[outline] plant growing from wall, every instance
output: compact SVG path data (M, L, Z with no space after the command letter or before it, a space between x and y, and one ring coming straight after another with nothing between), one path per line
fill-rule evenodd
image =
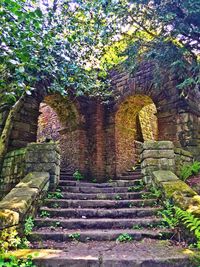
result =
M184 181L185 181L190 177L193 175L197 175L200 171L200 162L196 161L194 162L190 165L187 165L183 166L182 170L181 168L180 178Z

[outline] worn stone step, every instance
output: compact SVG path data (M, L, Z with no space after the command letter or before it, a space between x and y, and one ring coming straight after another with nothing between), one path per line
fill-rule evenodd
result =
M130 186L126 186L120 187L122 186L114 187L107 187L99 188L92 186L69 186L59 185L58 188L59 189L64 192L79 193L117 193L128 193L130 188L128 187Z
M112 200L116 200L116 198L120 198L122 200L134 199L138 199L142 198L142 194L146 192L147 191L142 191L138 192L120 193L115 194L117 193L72 193L62 192L63 199L70 199L75 200L73 199L82 200L88 200L97 199L101 200L105 199ZM50 194L53 194L53 192L50 192Z
M128 175L120 176L116 179L125 180L133 181L136 180L142 180L143 176L144 175L139 174L141 175Z
M36 246L40 245L40 248L47 247L49 242L45 245L42 241L50 240L60 242L68 242L73 241L71 235L77 236L78 241L82 242L95 241L101 242L102 241L116 241L119 236L123 234L127 234L133 238L131 239L139 241L144 238L159 239L164 239L170 237L172 234L170 230L164 229L160 229L156 228L154 229L142 229L138 230L128 229L112 229L92 230L94 229L86 230L82 229L82 230L78 229L68 230L50 230L42 231L41 229L35 230L31 233L30 237L30 241L32 242L40 240L40 243ZM62 244L63 248L64 248L66 244ZM54 243L54 248L56 245Z
M68 219L62 218L36 218L35 221L35 226L38 227L50 227L56 223L59 222L59 226L63 228L70 229L118 229L116 228L124 229L131 228L135 225L142 227L146 227L161 224L161 218L159 218L151 216L152 217L138 218L127 218L129 219L121 218L96 218L92 219L72 218Z
M147 199L141 200L143 199L125 200L74 200L56 199L46 199L45 204L49 207L53 207L56 203L58 204L60 208L123 208L138 207L153 206L157 205L156 200L157 199Z
M131 175L135 176L134 175L138 176L136 175L141 175L141 170L138 170L134 171L130 171L124 172L123 171L122 176L126 175L125 176Z
M41 207L40 212L45 211L46 211L51 215L48 217L53 217L74 218L83 218L81 217L88 218L134 218L139 217L137 218L148 216L154 216L162 209L158 207L154 208L149 207L147 208L136 208L116 209L65 209L55 208Z
M128 180L116 180L112 182L108 183L94 183L88 182L74 181L60 180L59 183L60 186L69 186L86 187L104 188L121 187L127 187L134 186L140 184L141 180L139 179L137 179L132 181Z
M40 246L53 248L56 246L61 249L32 249L20 250L12 252L15 256L24 255L31 255L36 266L41 267L194 267L199 265L195 265L191 256L193 252L187 249L187 250L177 246L171 246L168 241L144 238L144 242L139 241L135 241L123 243L116 243L115 241L105 242L106 241L97 242L93 241L89 242L55 242L51 240L35 243L35 247Z

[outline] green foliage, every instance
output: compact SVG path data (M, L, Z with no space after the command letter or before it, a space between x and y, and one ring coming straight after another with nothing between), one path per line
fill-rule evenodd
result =
M0 253L5 253L9 251L10 250L20 248L28 248L29 246L29 242L26 237L27 236L22 237L20 236L18 231L13 227L11 228L5 229L1 231L0 236ZM25 228L24 232L28 234L32 229L32 223L29 218L28 222L25 223Z
M185 211L177 207L175 209L176 213L176 217L183 223L186 228L187 228L192 232L193 232L195 237L197 241L197 246L200 250L200 219L194 216L191 212Z
M129 187L128 188L128 192L134 192L143 190L145 185L143 181L141 180L139 183L139 184Z
M115 240L118 242L131 242L133 239L129 234L125 233L120 235L119 235L117 239Z
M9 228L1 231L0 240L0 252L2 253L6 252L10 249L17 249L21 243L21 238L19 236L18 231L14 228Z
M194 162L190 165L187 165L183 166L183 168L181 170L180 178L184 181L186 181L189 177L193 175L197 175L200 171L200 162L196 161Z
M73 177L78 181L85 179L84 178L84 177L80 172L79 170L78 170L74 172Z
M70 238L74 241L78 241L80 238L80 234L78 233L75 233L67 235L70 237L68 238Z
M56 189L56 191L52 193L48 193L47 198L50 199L62 199L63 197L63 196L60 189Z
M31 256L26 257L28 258L23 259L19 259L16 257L12 256L0 255L0 267L35 267L37 266L33 263L32 258Z
M72 92L78 96L85 94L88 95L110 95L110 92L105 90L106 82L104 82L107 73L106 64L102 68L100 62L106 45L111 41L114 34L114 14L107 15L114 4L110 3L105 9L103 0L98 1L90 0L82 2L78 0L73 1L73 5L68 0L64 3L62 1L47 1L48 5L32 0L28 1L16 0L2 0L0 12L1 19L0 24L0 88L1 102L11 104L15 103L20 96L25 93L30 94L37 88L46 89L50 91L59 92L64 95Z
M179 220L176 215L175 217L176 211L174 205L169 202L170 201L165 201L164 204L164 208L163 210L158 212L158 214L162 216L162 221L163 225L169 228L174 229L179 226Z
M140 230L141 228L141 226L136 224L137 225L133 225L132 229L135 230Z
M41 217L45 218L50 216L50 213L48 211L42 210L40 213L40 217Z
M126 0L121 2L117 7L117 12L118 20L123 21L124 25L127 25L128 31L124 33L123 37L127 44L127 48L122 54L122 56L127 56L124 66L132 72L138 69L139 65L142 60L147 60L154 63L154 71L153 75L155 88L159 90L165 83L166 76L162 74L167 72L171 76L176 77L179 82L177 88L181 90L180 92L182 96L187 97L189 90L194 88L198 88L200 81L199 77L200 69L200 63L197 51L199 51L199 40L200 36L199 31L200 24L198 20L200 9L198 0L183 0L179 1L169 0L165 1L161 0L157 1L153 1L149 0L145 1L130 1Z
M118 195L118 194L114 196L115 200L121 200L122 199L120 195Z
M142 196L143 199L148 199L155 198L159 200L160 199L162 194L161 190L157 188L154 186L147 186L147 188L148 192L143 193Z
M30 234L31 233L34 226L34 221L32 216L30 216L25 220L24 229L24 233L26 236Z

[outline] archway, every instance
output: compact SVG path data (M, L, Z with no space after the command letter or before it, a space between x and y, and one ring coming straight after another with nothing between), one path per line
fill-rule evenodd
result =
M77 105L73 102L68 99L63 97L60 95L50 95L45 97L43 101L40 105L40 115L38 121L37 142L43 142L51 140L59 141L60 145L61 153L61 167L64 168L71 167L74 169L84 169L83 162L84 155L81 154L85 151L81 149L80 141L81 143L80 136L85 134L81 129L81 117L83 121L83 118L80 114ZM86 145L82 143L83 147Z
M119 175L126 170L131 167L135 164L137 160L137 156L135 148L135 141L139 141L142 142L148 140L157 140L158 136L158 124L156 115L157 111L152 99L149 96L143 95L128 96L119 106L115 116L115 136L116 158L116 174Z

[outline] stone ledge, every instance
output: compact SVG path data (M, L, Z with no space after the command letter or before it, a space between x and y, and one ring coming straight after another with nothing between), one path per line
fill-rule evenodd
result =
M174 149L174 144L170 141L145 141L143 145L143 150L161 150Z
M193 158L192 153L188 151L184 150L180 148L175 148L174 151L175 154L183 155L187 157Z
M4 228L19 224L25 217L29 211L35 203L40 197L41 194L47 190L47 185L48 187L50 177L49 173L45 172L33 172L26 175L23 180L5 196L0 203L0 229L4 229Z
M27 174L23 180L15 186L17 187L15 188L26 188L24 187L35 188L41 190L43 189L46 184L49 180L49 173L45 172L32 172L28 174Z
M180 207L181 209L186 210L194 214L195 216L200 217L200 196L193 190L184 182L178 178L175 174L170 171L163 171L158 170L160 171L154 171L153 174L153 182L160 188L161 188L166 198L171 199L173 200L174 204Z

